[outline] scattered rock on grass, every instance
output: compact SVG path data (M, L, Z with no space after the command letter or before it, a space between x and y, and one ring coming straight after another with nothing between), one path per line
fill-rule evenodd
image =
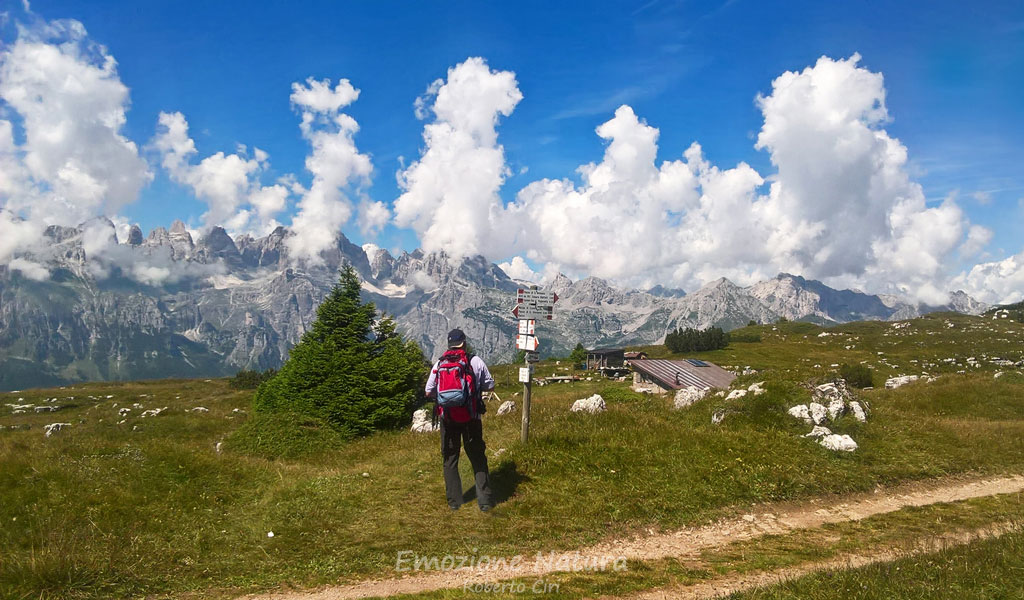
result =
M500 405L497 411L497 415L500 416L507 414L513 413L516 408L516 403L512 400L507 400Z
M52 423L44 426L45 437L50 437L54 434L59 432L66 427L70 427L72 425L69 423Z
M419 409L413 413L413 419L411 429L413 432L426 433L436 431L439 429L439 424L433 423L430 415L428 409Z
M746 390L756 396L765 393L766 391L763 386L766 382L762 381L750 385Z
M150 417L154 417L159 415L169 407L162 407L164 408L159 408L147 410L143 412L140 416L142 418Z
M824 447L830 450L837 451L846 451L851 452L857 449L857 443L848 435L842 435L832 434L822 437L819 443Z
M827 419L828 412L826 407L816 402L812 402L808 406L809 413L812 420L815 425L819 425Z
M802 404L793 407L788 410L788 414L794 417L802 420L808 424L812 424L813 422L807 405Z
M805 437L819 438L822 437L832 435L831 430L825 427L821 426L814 426L811 432L802 436Z
M692 405L696 402L704 398L708 393L709 389L699 389L692 387L686 387L676 391L674 398L674 408L679 409L686 408Z
M595 414L606 410L606 405L603 397L598 394L595 394L587 398L576 400L570 409L570 412L585 412L591 414Z
M915 381L919 378L917 375L907 375L887 379L884 386L888 389L894 389Z
M748 390L744 389L737 389L729 393L726 397L727 400L737 399L746 396Z
M856 419L860 422L866 422L866 412L862 406L860 402L854 401L849 402L849 408Z
M199 406L190 409L190 412L201 413L208 413L209 409L205 407Z

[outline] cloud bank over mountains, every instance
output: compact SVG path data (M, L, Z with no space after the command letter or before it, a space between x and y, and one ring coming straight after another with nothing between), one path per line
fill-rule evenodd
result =
M40 234L47 225L76 225L102 215L124 225L117 212L135 201L158 169L207 205L201 228L222 225L231 232L263 235L284 223L294 234L286 240L294 260L315 265L343 227L353 224L369 237L389 224L414 231L425 251L443 250L455 257L483 254L514 277L537 280L560 272L598 276L634 287L661 285L691 289L723 276L745 285L789 271L832 285L900 295L938 305L956 288L989 302L1020 300L1024 291L1024 253L957 273L951 266L981 256L993 233L972 221L954 198L928 199L908 171L908 149L884 129L889 120L883 76L861 66L859 54L841 60L822 56L811 66L779 75L755 102L764 119L754 147L768 154L774 171L760 173L744 162L728 167L711 164L696 141L678 157L658 162L658 130L625 104L594 131L605 147L603 156L558 179L542 179L521 187L509 203L499 194L511 173L500 137L501 121L511 117L523 97L514 73L491 67L484 58L470 57L430 84L412 108L424 123L420 156L395 174L401 191L397 199L370 198L366 190L375 174L372 157L357 148L358 123L345 111L361 94L348 79L294 82L290 96L299 131L309 145L304 174L287 174L267 182L271 153L240 144L234 153L219 152L203 156L189 132L187 116L170 107L159 115L152 138L139 145L123 135L130 98L113 56L89 38L82 24L69 20L22 25L17 39L0 53L0 264L39 280L48 276ZM128 268L153 284L174 276L173 260ZM97 259L116 262L122 255L102 227L89 245Z

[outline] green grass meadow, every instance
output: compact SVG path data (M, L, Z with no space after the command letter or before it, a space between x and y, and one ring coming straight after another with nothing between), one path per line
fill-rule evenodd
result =
M232 390L225 380L171 380L22 391L0 395L0 598L229 597L249 592L395 576L396 553L516 555L569 549L643 531L672 529L748 509L750 504L870 490L877 486L957 474L1024 473L1024 378L1018 368L999 365L1024 359L1024 326L1018 323L957 315L931 315L898 329L887 323L855 323L827 329L804 323L747 327L761 342L735 342L723 350L696 355L722 365L759 371L739 378L737 386L766 380L767 394L729 403L737 411L715 426L710 415L726 401L711 397L684 411L671 410L672 397L635 394L626 382L595 380L535 387L530 445L519 444L519 413L497 417L494 401L483 425L498 508L485 516L471 503L452 514L444 501L438 435L395 431L337 444L312 431L295 439L314 448L278 460L217 447L250 418L251 391ZM871 408L867 424L845 418L832 429L852 436L861 447L854 453L835 454L800 436L810 428L784 414L787 407L810 400L809 384L828 380L842 362L867 364L875 370L875 389L858 392ZM493 368L501 399L522 399L512 364ZM595 393L603 394L609 410L594 416L568 413L572 401ZM892 390L880 389L886 376L925 373L938 377ZM58 412L13 414L7 403L64 406ZM538 375L565 373L566 363L551 360L538 366ZM70 427L46 439L42 426L66 421ZM166 407L159 416L141 418L142 410ZM470 489L469 461L463 460L463 484ZM655 356L666 356L664 348L645 348Z

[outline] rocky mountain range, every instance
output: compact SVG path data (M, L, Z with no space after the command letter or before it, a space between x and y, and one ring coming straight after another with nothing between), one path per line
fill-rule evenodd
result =
M168 229L156 228L146 236L135 226L119 241L112 223L102 218L76 228L52 226L45 231L45 248L21 257L47 267L50 278L26 277L23 271L0 265L0 390L83 381L229 375L242 368L263 369L279 366L315 318L315 309L337 279L338 269L347 261L361 276L365 298L395 318L401 330L420 344L428 358L439 353L438 343L453 326L464 328L476 352L491 361L513 358L515 327L511 311L517 289L528 283L512 280L499 267L480 256L454 260L442 253L426 254L419 250L397 256L370 245L362 249L341 235L319 265L296 265L288 258L287 230L279 228L261 239L245 235L234 238L217 226L196 241L179 220ZM680 326L737 328L753 320L767 323L782 317L826 323L902 319L938 309L980 314L986 307L961 292L951 293L949 305L937 307L918 306L895 298L830 288L822 283L783 273L775 278L744 288L722 278L688 294L678 289L620 290L593 276L575 282L561 274L545 287L559 295L553 321L537 323L542 355L565 355L580 341L588 348L659 343L668 331Z

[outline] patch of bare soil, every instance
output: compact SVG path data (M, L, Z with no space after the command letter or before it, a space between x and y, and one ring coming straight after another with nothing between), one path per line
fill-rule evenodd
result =
M836 499L832 498L796 504L765 504L742 516L719 521L709 525L607 542L570 553L559 553L569 560L555 561L524 558L512 568L456 569L421 571L405 577L371 580L348 585L333 586L314 591L273 593L246 597L254 600L336 600L417 593L468 586L518 577L537 577L555 572L570 571L586 560L592 565L609 557L623 557L628 560L655 560L670 557L698 556L701 551L770 534L782 534L793 530L814 528L831 523L853 521L906 508L1024 491L1024 476L1014 475L1002 477L921 483ZM796 577L803 573L801 569L819 570L836 566L857 565L856 561L876 562L887 559L885 551L875 555L851 556L775 572L749 575L691 586L699 595L681 596L679 590L671 591L671 597L714 597L718 585L754 586L777 580L781 576Z

